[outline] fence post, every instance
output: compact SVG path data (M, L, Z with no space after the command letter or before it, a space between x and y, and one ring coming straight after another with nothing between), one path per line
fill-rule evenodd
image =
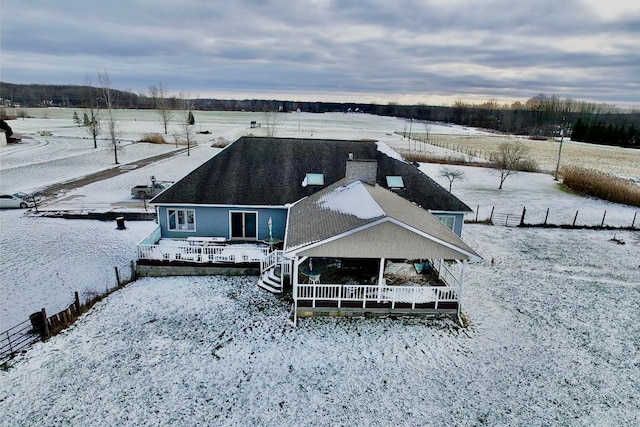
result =
M80 301L79 293L77 290L75 293L75 304L77 315L79 316L81 312L81 308Z
M137 278L135 262L135 260L132 260L131 263L131 276L130 280L133 281L135 281Z
M8 330L4 333L6 333L8 343L10 352L9 354L13 355L13 350L9 333L9 330Z
M635 212L634 215L631 226L631 228L634 228L636 218L637 214L637 212Z
M42 308L41 313L43 324L43 333L45 338L49 336L49 326L48 319L45 308Z
M603 228L604 226L605 219L607 211L605 209L602 220L601 225L600 227Z
M574 218L572 226L575 226L578 214L579 211L577 210L575 215Z
M119 271L117 265L115 268L116 279L117 281L117 285L119 288L120 284L121 284Z
M492 207L492 209L490 215L489 221L492 223L493 221L493 216L495 207Z
M524 226L525 225L524 220L525 222L526 207L523 207L522 215L521 218L520 222L520 226Z
M549 209L551 208L547 208L546 214L545 216L544 225L547 225L547 222L549 214Z
M475 222L478 222L479 208L479 203L477 206L476 213Z

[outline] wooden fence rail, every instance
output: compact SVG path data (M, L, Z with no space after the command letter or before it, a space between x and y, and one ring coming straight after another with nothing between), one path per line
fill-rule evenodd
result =
M27 350L33 344L59 332L75 322L80 315L90 309L94 304L118 289L135 280L135 264L131 261L129 279L122 279L122 269L115 267L116 287L107 286L104 293L93 291L85 292L86 297L82 303L79 292L75 292L74 302L63 310L49 317L45 308L30 315L29 319L0 333L0 364L4 364L16 355Z

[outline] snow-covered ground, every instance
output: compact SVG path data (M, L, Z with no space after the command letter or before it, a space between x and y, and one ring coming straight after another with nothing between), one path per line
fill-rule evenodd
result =
M493 207L497 213L510 214L519 219L525 206L527 210L525 218L528 224L543 223L549 208L548 224L572 224L578 210L576 224L592 226L600 225L604 216L606 225L617 227L630 227L636 214L635 226L640 228L640 208L608 202L598 199L584 197L564 191L550 174L520 172L507 178L502 189L498 189L500 179L493 169L488 168L464 166L455 166L427 163L422 163L420 169L446 189L450 188L448 178L440 176L441 169L446 168L462 171L464 176L462 181L453 181L452 192L475 211L467 215L467 219L475 219L475 212L478 211L478 219L483 220L490 216Z
M464 309L471 326L461 329L448 320L400 319L304 319L294 328L288 318L288 303L256 287L257 278L202 277L141 279L107 298L65 332L17 357L7 371L0 372L0 425L346 425L640 425L640 242L633 232L619 231L615 235L627 244L615 244L612 231L525 229L467 224L463 238L487 260L467 270ZM22 210L0 211L1 325L11 326L45 305L50 313L71 303L74 292L115 285L113 266L126 266L135 256L135 244L156 226L153 222L127 222L127 230L117 230L114 223L24 216ZM629 222L635 209L563 193L548 175L519 174L508 179L503 190L497 190L498 178L481 168L462 168L468 178L453 185L453 192L474 209L480 203L482 218L489 206L508 207L519 213L525 205L532 216L551 207L550 222L569 222L579 209L579 223L587 223L587 211L598 224L605 209L608 219ZM117 203L128 194L127 175L136 173L135 182L154 174L160 179L176 180L217 152L215 148L198 147L188 159L184 154L66 194L91 203ZM402 141L391 134L405 123L396 119L336 114L335 125L345 130L334 134L329 120L325 126L328 135L382 139L391 146ZM312 128L317 137L322 115L311 126L291 124L291 136L301 136ZM423 164L421 168L440 183L447 183L437 176L440 165ZM238 113L238 129L243 127L251 113ZM25 187L31 186L31 175L25 175ZM556 217L555 210L572 213Z
M464 311L472 324L463 330L447 320L432 321L412 318L305 319L295 329L289 320L286 302L257 288L255 278L202 277L142 279L109 297L71 328L45 343L39 343L6 372L0 372L0 418L2 425L254 425L546 425L638 425L640 417L637 401L640 382L640 272L637 265L638 245L615 245L604 231L539 230L469 225L465 237L485 258L499 261L474 265L468 270ZM631 241L630 233L621 236Z

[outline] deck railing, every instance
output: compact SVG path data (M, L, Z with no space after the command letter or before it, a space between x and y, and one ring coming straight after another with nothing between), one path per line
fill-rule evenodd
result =
M316 301L330 301L337 302L337 308L341 307L343 301L356 302L362 302L362 308L366 308L366 302L391 303L391 308L395 308L396 303L410 303L412 309L418 304L434 303L434 308L438 309L440 303L458 302L458 289L445 286L394 286L331 284L298 284L294 293L294 299L298 301L303 300L312 302L312 307L316 308Z
M271 252L265 257L260 261L261 265L261 273L273 267L278 264L280 264L282 269L282 273L286 275L290 274L291 267L291 263L289 259L285 258L282 250L276 250Z
M247 263L260 262L269 254L269 247L238 245L210 246L174 245L164 245L138 244L138 260L145 260L176 261L182 261L204 263Z
M155 245L161 238L161 229L159 225L152 231L153 232L139 243L141 245Z
M432 260L431 262L433 266L438 273L440 279L446 284L451 287L459 287L460 283L458 278L451 270L443 260Z

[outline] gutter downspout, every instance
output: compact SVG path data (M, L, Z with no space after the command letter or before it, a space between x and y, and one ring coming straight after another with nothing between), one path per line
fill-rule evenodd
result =
M460 275L458 279L459 281L459 293L458 297L457 316L460 326L464 326L461 318L461 307L463 295L463 287L464 275L466 267L468 263L468 260L463 260ZM458 263L461 261L457 261Z

